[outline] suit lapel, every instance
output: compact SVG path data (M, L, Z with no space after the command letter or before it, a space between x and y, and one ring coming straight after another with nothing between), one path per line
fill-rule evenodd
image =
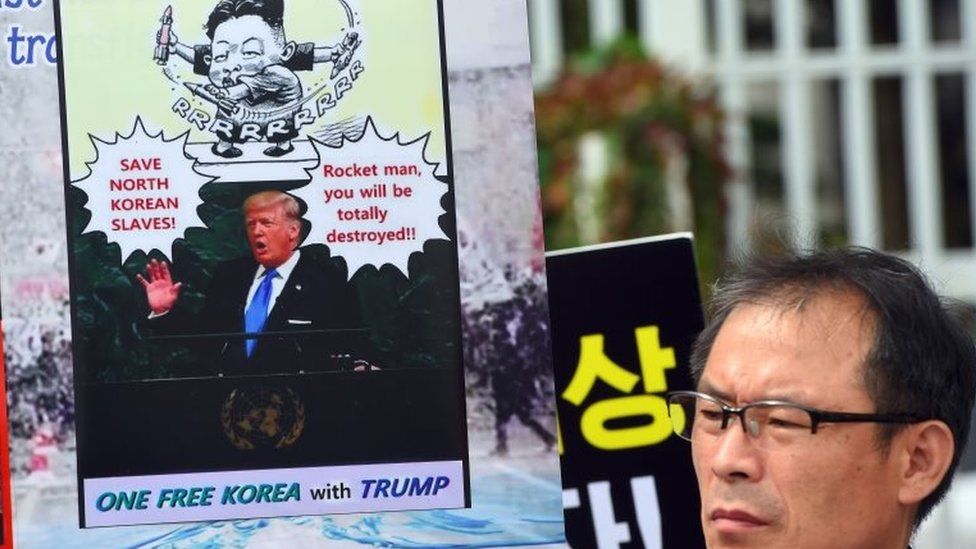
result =
M287 328L287 311L294 309L289 305L296 301L304 298L306 284L304 282L304 271L303 264L305 260L305 256L300 256L298 262L290 275L276 301L274 306L270 312L265 327L266 330L273 331L281 330Z

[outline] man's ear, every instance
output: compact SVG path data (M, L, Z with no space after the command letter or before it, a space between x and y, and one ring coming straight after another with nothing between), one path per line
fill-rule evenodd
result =
M295 221L289 224L288 233L289 231L289 237L296 247L300 244L299 239L301 235L301 221Z
M293 41L288 41L283 49L281 56L281 61L284 62L291 58L297 50L297 44Z
M904 457L901 473L901 486L898 493L899 501L905 505L917 504L933 492L949 472L954 454L955 446L953 435L947 424L938 420L930 420L918 424L912 425L902 433L903 438L900 447Z
M203 56L204 61L207 66L211 65L213 57L212 55L208 53Z

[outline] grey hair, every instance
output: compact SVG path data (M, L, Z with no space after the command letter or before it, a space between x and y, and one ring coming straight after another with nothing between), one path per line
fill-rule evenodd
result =
M296 222L300 222L300 206L297 200L289 194L280 191L272 190L255 193L249 196L244 202L242 209L245 212L255 209L260 209L280 206L288 219Z

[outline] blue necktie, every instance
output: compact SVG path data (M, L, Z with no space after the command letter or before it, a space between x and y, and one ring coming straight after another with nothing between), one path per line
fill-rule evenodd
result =
M277 275L276 269L269 269L264 273L264 277L255 293L249 306L245 314L245 331L249 333L257 333L262 331L267 318L273 280ZM257 339L248 339L245 341L247 358L251 356L257 343Z

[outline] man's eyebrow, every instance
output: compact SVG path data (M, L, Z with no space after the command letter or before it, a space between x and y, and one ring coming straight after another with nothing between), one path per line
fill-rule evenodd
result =
M806 403L799 393L789 392L785 393L774 393L763 398L763 400L769 400L782 401L804 405L808 405Z
M769 395L765 395L761 398L750 402L775 401L781 401L805 406L809 406L807 400L804 395L798 392L788 391L784 393L774 393ZM706 381L700 381L697 391L717 398L731 404L736 404L736 399L726 392L718 389Z
M734 402L729 394L716 388L706 381L702 380L699 384L697 391L717 398L726 402Z

